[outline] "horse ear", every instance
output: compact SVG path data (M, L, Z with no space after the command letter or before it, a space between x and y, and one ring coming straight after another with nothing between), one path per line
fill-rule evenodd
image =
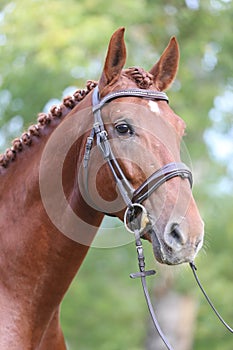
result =
M154 76L154 80L155 84L160 91L162 91L166 89L171 85L175 78L178 69L179 59L179 48L178 43L175 37L172 37L168 45L164 51L158 62L156 63L150 71L150 73Z
M111 84L115 82L116 82L120 75L125 63L126 59L126 49L124 39L124 34L125 28L122 27L117 30L112 36L108 47L108 50L103 71L99 82L99 87L100 91L107 85Z

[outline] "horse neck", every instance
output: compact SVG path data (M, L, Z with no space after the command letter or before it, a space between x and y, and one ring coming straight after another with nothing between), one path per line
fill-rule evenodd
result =
M51 127L51 133L47 130L41 138L19 154L16 161L12 163L1 177L0 195L1 199L0 210L0 230L1 248L0 263L1 275L0 290L5 289L10 296L12 305L22 302L26 304L28 299L34 298L32 304L35 314L42 304L47 304L46 314L52 311L60 302L69 285L80 266L87 252L93 238L102 220L103 215L90 208L83 200L78 188L73 187L77 181L75 177L77 164L73 161L82 162L81 150L84 146L84 138L80 138L71 149L63 167L63 183L67 200L67 207L64 212L65 218L69 220L69 215L71 211L76 214L78 225L72 228L77 234L74 240L70 239L69 232L60 232L59 226L48 214L41 197L39 177L40 164L43 152L51 136L56 131L56 127ZM91 117L82 124L80 119L80 128L85 127L92 124ZM30 313L30 307L25 304L25 310Z

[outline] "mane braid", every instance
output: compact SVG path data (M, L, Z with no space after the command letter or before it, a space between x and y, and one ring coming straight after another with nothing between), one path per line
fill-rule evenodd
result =
M130 67L124 71L125 75L136 83L139 88L144 89L149 89L150 87L153 83L153 75L143 69L144 68L138 67Z
M16 159L17 153L22 151L25 146L30 146L33 140L33 136L40 137L41 135L41 130L45 128L52 120L57 119L61 119L65 117L75 106L87 96L87 94L97 86L97 82L89 80L86 84L86 89L80 89L76 91L72 96L68 96L64 98L62 104L58 106L53 106L48 113L38 113L37 124L29 126L28 130L22 134L20 138L17 138L12 141L12 147L7 149L3 154L0 154L0 167L6 168L10 163Z

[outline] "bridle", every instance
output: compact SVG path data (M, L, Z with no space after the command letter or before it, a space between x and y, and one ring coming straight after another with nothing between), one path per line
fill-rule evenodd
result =
M138 212L146 214L146 210L142 204L147 198L165 182L175 177L180 177L189 181L191 188L193 183L192 174L188 167L182 162L177 163L173 162L165 165L154 173L135 190L129 182L119 164L112 150L104 124L101 113L102 108L108 103L120 97L138 97L151 100L163 100L169 102L167 95L163 92L157 91L137 89L130 89L113 92L100 99L99 95L98 86L93 90L92 101L94 120L93 126L90 135L87 139L84 156L83 166L84 174L84 182L85 192L91 203L94 204L89 194L88 185L88 167L90 155L94 140L96 137L96 143L100 150L102 155L109 167L113 176L117 187L126 206L125 217L124 224L129 231L134 233L140 271L136 273L132 273L129 277L134 278L140 277L148 307L154 324L156 328L168 349L172 350L171 346L166 338L163 334L157 321L150 299L146 283L146 276L155 274L155 270L145 271L145 261L143 249L141 241L142 230L140 220L138 220Z
M94 139L96 136L96 143L100 150L113 175L115 181L119 191L127 207L132 207L134 203L141 203L147 199L155 190L168 180L178 176L184 179L188 179L191 187L193 182L192 174L188 167L183 162L176 163L174 162L167 164L155 172L135 190L127 179L112 151L108 137L101 114L102 108L108 103L115 99L122 97L127 97L131 96L135 97L139 97L152 100L160 100L169 101L167 96L164 92L138 89L120 90L109 94L100 100L99 96L98 85L93 92L92 99L94 122L90 135L87 139L84 157L84 179L85 193L89 194L88 187L88 165L91 151Z
M151 100L161 100L169 102L167 95L163 92L157 91L138 89L129 89L113 92L100 99L99 94L98 85L94 90L92 96L92 109L94 117L94 122L90 135L87 139L86 144L83 163L84 177L84 187L85 193L92 204L96 205L91 199L88 188L88 167L90 155L94 140L96 137L96 143L101 152L104 159L108 165L114 178L117 187L126 206L124 221L125 226L127 230L134 233L137 253L138 258L139 272L130 274L130 278L141 278L144 293L150 314L154 325L168 350L174 350L161 330L158 322L151 302L146 283L146 277L157 273L153 270L145 271L145 258L141 239L144 230L141 226L141 220L138 219L138 212L147 216L147 211L142 204L146 199L164 183L175 177L188 180L192 189L193 182L192 173L184 163L180 162L174 162L166 164L150 176L135 190L129 182L125 175L112 151L107 132L105 128L101 113L102 108L108 103L118 98L125 97L138 97ZM190 267L199 286L207 301L219 319L232 334L233 331L223 319L213 305L201 284L197 276L196 267L192 261Z

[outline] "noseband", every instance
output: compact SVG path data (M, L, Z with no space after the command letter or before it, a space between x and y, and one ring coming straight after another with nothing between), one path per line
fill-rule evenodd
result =
M96 142L104 158L108 164L120 193L127 207L131 207L133 203L141 203L147 199L155 190L167 181L177 176L183 179L188 179L191 187L193 182L192 173L185 164L180 162L178 163L174 162L167 164L155 172L135 190L127 179L117 160L112 151L109 141L107 132L101 115L101 111L104 106L111 101L121 97L139 97L151 100L163 100L169 102L167 95L163 92L147 90L137 89L120 90L109 94L100 100L99 96L98 85L93 92L92 98L94 121L93 127L90 135L87 140L84 158L84 164L85 180L84 184L86 193L88 194L88 165L90 154L94 139L96 136Z

